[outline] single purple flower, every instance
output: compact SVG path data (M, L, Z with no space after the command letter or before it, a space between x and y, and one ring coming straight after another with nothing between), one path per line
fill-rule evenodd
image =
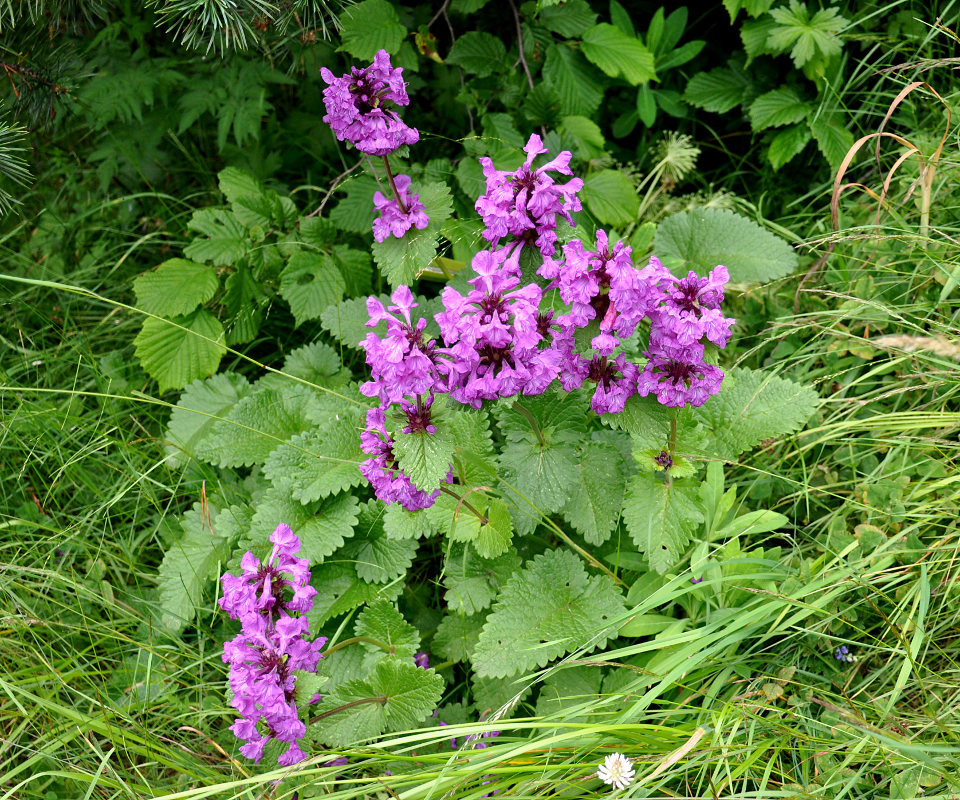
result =
M424 652L417 652L414 656L414 661L416 666L423 669L429 669L430 667L428 654Z
M373 195L374 205L381 215L373 221L373 232L376 242L382 242L390 236L401 238L412 227L422 230L428 226L429 218L417 194L408 192L412 179L404 174L397 174L393 180L398 196L388 200L379 190Z
M350 73L337 77L326 67L319 71L328 85L323 92L327 114L323 117L340 141L350 141L362 152L377 156L388 155L403 145L411 145L419 140L419 132L402 122L397 114L385 104L405 106L410 103L402 76L402 68L392 68L388 52L380 49L370 66L363 68L352 67Z

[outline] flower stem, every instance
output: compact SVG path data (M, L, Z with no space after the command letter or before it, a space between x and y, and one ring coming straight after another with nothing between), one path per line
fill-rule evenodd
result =
M339 649L351 644L363 642L373 644L391 654L395 653L395 646L387 644L371 637L363 636L356 636L342 641L322 652L325 657Z
M394 177L388 162L387 156L383 156L383 160L386 173L389 182L395 199L402 212L405 214L409 213L396 187Z
M489 524L489 519L472 506L469 502L446 486L441 484L440 490L446 494L457 499L459 504L464 506L478 518L482 524Z
M363 698L353 701L347 703L318 715L310 719L310 724L313 724L325 718L357 706L365 704L376 703L382 705L386 703L389 698L385 695L378 695L380 696Z
M526 419L536 436L539 445L542 449L547 446L546 440L544 438L541 430L535 419L529 410L522 406L518 401L514 401L512 408Z

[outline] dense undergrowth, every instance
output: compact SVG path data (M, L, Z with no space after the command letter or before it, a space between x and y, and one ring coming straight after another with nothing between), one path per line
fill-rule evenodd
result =
M9 125L27 125L32 185L4 169L4 188L23 205L4 219L0 322L0 765L0 797L466 797L604 796L596 766L613 751L632 758L637 781L621 794L634 797L951 798L960 792L957 572L958 289L955 100L955 10L914 4L819 6L726 3L701 16L639 4L502 4L463 2L409 6L366 0L359 23L338 7L266 27L251 17L247 50L235 51L213 25L194 27L185 44L165 33L162 4L96 3L86 19L69 3L50 4L46 18L1 2ZM450 530L435 522L393 541L369 519L390 513L394 533L413 520L384 510L358 474L306 505L309 519L358 528L314 566L330 648L351 639L361 609L399 608L398 647L427 650L441 690L440 716L387 724L362 737L359 718L312 741L307 761L287 769L244 759L232 734L222 645L237 629L217 607L219 573L234 570L244 549L265 555L270 503L291 515L261 440L309 435L316 420L288 430L265 418L255 458L230 457L231 437L204 443L173 409L190 409L192 380L247 382L288 397L326 389L357 402L349 381L366 381L362 298L410 281L432 307L449 276L460 289L479 240L473 202L483 189L479 155L513 169L531 132L573 155L573 169L586 183L577 230L591 246L596 227L614 230L632 245L638 266L694 210L792 245L799 258L732 283L722 308L739 322L718 363L732 376L769 375L813 399L799 422L725 455L688 442L691 478L704 519L686 531L654 529L677 553L657 565L639 543L629 514L585 535L562 502L532 525L511 511L512 547L487 563L480 600L460 602L460 618L477 620L521 563L562 551L591 582L612 571L623 603L619 627L558 644L557 657L507 670L508 678L475 676L477 623L451 633ZM410 258L371 245L372 195L383 172L336 141L325 125L320 69L368 63L382 45L403 69L412 101L403 116L422 136L393 167L436 189L435 224ZM190 307L166 309L139 282L159 264L187 256L209 286ZM198 361L145 354L143 331L175 335L204 315L220 328ZM326 658L330 693L382 662L356 642ZM514 510L510 494L487 473L473 494ZM510 442L502 410L491 423L498 455ZM585 429L603 446L619 440L592 416ZM897 135L867 139L849 164L844 157L859 139L882 130ZM384 550L350 551L365 535ZM342 572L368 562L374 578ZM316 341L315 358L290 357ZM204 412L228 420L228 404Z

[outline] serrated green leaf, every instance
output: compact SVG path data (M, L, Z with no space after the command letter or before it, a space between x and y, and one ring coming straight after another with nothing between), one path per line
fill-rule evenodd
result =
M388 537L384 529L385 507L381 501L371 500L362 507L355 537L342 552L343 561L352 562L359 577L369 583L385 583L405 576L412 564L418 548L418 542L414 539L400 539Z
M627 400L623 411L618 414L606 414L601 416L601 421L616 429L628 432L635 438L636 446L640 449L662 446L667 440L670 428L671 412L652 397L642 397L635 395Z
M812 112L812 107L800 98L796 91L789 87L785 87L770 91L757 97L750 106L749 114L753 131L761 131L771 127L778 127L799 122L805 119Z
M227 343L232 346L250 341L257 335L263 318L262 305L267 299L267 294L255 277L253 271L245 264L241 264L226 278L223 304L229 313L227 329Z
M631 37L637 35L631 17L624 7L616 0L611 0L610 5L610 14L612 23L618 27L625 34Z
M137 299L137 307L147 313L168 317L188 314L211 299L219 288L219 279L214 269L208 266L179 258L173 258L162 263L157 268L138 277L134 282L134 289Z
M842 45L837 33L845 28L849 22L840 14L838 8L820 9L811 17L808 7L797 0L790 0L789 7L782 7L771 10L770 15L776 24L770 31L767 41L768 46L780 51L790 50L790 56L798 69L818 55L826 58L840 53Z
M447 63L461 66L465 72L482 77L488 76L496 72L508 69L506 48L500 39L488 33L475 31L468 31L457 38L446 59Z
M343 11L339 18L342 26L340 36L342 44L338 49L346 52L363 61L372 61L377 52L383 49L392 55L397 52L406 34L406 29L400 23L396 12L392 5L384 0L366 0Z
M319 318L325 309L341 300L346 287L343 276L333 258L329 254L298 251L290 259L280 276L280 294L289 304L297 325L309 319Z
M564 114L590 117L600 105L604 91L603 84L597 79L601 76L594 71L581 54L568 46L552 44L548 47L542 76L555 91L560 100L562 110Z
M657 227L654 248L659 257L669 256L682 259L682 274L692 269L703 275L720 263L728 267L733 282L748 283L762 283L782 277L796 269L798 261L797 255L789 244L752 221L728 210L702 208L675 214L667 218Z
M235 167L227 167L218 173L218 185L220 190L225 196L228 202L232 203L245 196L255 196L263 194L265 190L261 182L249 172Z
M400 470L420 489L428 493L435 491L450 469L455 443L443 425L441 420L435 420L436 432L432 434L422 431L414 431L408 434L399 431L393 435L394 443L392 448Z
M573 445L561 443L542 445L525 441L517 441L506 448L499 457L500 473L504 480L538 509L546 514L558 511L570 497L578 476L576 451Z
M551 550L535 558L510 580L501 593L482 630L473 658L474 669L479 676L505 677L543 666L552 660L577 648L595 649L617 634L610 628L626 610L620 592L606 576L589 577L577 555L565 550Z
M657 58L656 63L656 70L661 73L682 65L690 61L698 55L703 49L706 43L704 40L692 40L680 46Z
M367 297L359 297L341 301L329 307L321 314L320 322L323 328L343 344L359 350L359 343L364 340L367 334L372 332L383 338L386 332L386 325L383 321L373 328L365 327L370 318L366 305ZM377 296L385 307L393 303L390 297L384 293Z
M325 342L318 341L302 346L292 351L285 357L282 370L287 375L309 381L315 384L329 386L343 383L345 376L337 351Z
M398 731L414 727L428 717L437 706L444 686L443 679L432 670L425 670L406 662L390 659L383 659L377 663L374 673L367 679L348 681L311 710L323 719L312 723L313 734L317 740L333 747L345 747L351 744L378 736L386 731Z
M475 538L471 540L474 547L479 555L484 558L494 558L504 553L509 547L513 534L513 525L511 516L504 502L500 498L491 497L488 502L484 513L486 521L482 523Z
M656 97L653 89L647 84L639 87L636 100L636 113L638 118L648 128L654 125L657 115L657 106Z
M636 220L640 201L635 186L625 174L615 170L603 170L586 176L581 194L583 201L592 214L602 223L610 225L624 226Z
M840 113L833 114L823 114L810 122L810 131L817 143L817 147L834 170L838 168L854 143L854 135L843 123L843 118Z
M386 645L386 649L376 644L362 641L362 646L367 655L364 659L364 667L369 668L382 659L387 658L402 660L412 659L419 647L421 638L417 629L406 621L393 603L384 599L379 599L370 603L358 616L355 626L355 636L374 639L382 645Z
M223 209L200 209L195 211L187 226L207 238L196 238L184 248L184 254L195 261L208 262L218 266L230 266L242 260L247 254L250 248L250 243L245 226L239 221L233 213Z
M188 316L179 316L169 320L154 318L147 318L134 341L136 348L135 353L146 372L158 382L160 392L182 388L196 379L205 377L215 372L226 349L223 343L224 331L219 320L201 307Z
M582 116L565 116L562 122L561 131L570 135L577 141L577 158L583 161L587 161L605 156L605 140L600 128L594 121Z
M226 419L216 422L208 435L197 446L197 456L210 463L224 467L248 466L266 461L272 451L295 435L313 427L309 413L318 406L318 400L312 391L302 386L294 386L281 392L269 389L243 398L232 408Z
M656 79L655 57L639 39L624 34L618 27L606 23L602 23L586 31L583 35L581 46L584 55L610 77L622 76L632 85L638 85Z
M473 615L489 607L501 589L520 568L521 560L515 552L509 551L494 559L480 558L470 546L456 544L451 546L445 562L443 583L446 588L444 599L451 611L467 615Z
M455 615L447 615L441 620L431 646L431 651L446 660L458 662L467 661L474 651L485 619L484 615L467 616L459 614Z
M435 257L441 227L453 212L452 196L447 185L439 183L428 183L418 190L413 186L431 222L422 231L412 227L401 239L389 235L383 242L373 242L372 253L379 269L392 285L410 285Z
M381 598L394 601L404 589L401 581L388 584L372 584L361 580L351 565L333 561L311 567L311 584L318 592L314 599L313 609L307 614L311 629L315 630L321 627L327 620L341 615L365 603Z
M258 506L253 521L253 528L257 530L272 531L281 523L288 524L301 541L300 557L306 558L313 564L318 564L342 547L345 541L354 535L354 529L357 524L360 507L355 497L348 494L341 494L316 503L302 504L291 497L288 484L282 480L270 488Z
M754 18L766 13L772 5L775 0L723 0L723 4L729 13L731 23L734 21L740 9L745 9L748 15Z
M768 438L782 436L800 429L819 405L819 397L813 389L761 371L742 368L727 371L720 393L710 398L704 406L692 410L693 418L702 424L713 440L710 444L711 456L733 461L742 452Z
M745 66L749 66L752 61L758 56L766 54L775 54L779 52L768 45L768 37L777 24L771 16L764 16L758 19L747 20L740 26L740 36L748 57Z
M744 101L749 84L749 80L745 73L722 67L713 69L708 72L698 72L690 79L683 96L684 100L694 106L715 113L726 113L737 107Z
M372 260L369 252L358 250L342 245L334 245L333 250L333 256L345 280L345 294L350 295L358 295L367 294L370 290L373 271L372 266Z
M373 195L380 187L374 178L368 175L361 175L343 184L340 188L346 190L346 197L337 204L330 213L330 219L339 228L346 231L356 233L371 233L375 211L373 200Z
M578 36L596 24L597 16L585 0L568 0L559 7L555 6L540 9L537 18L538 23L547 29L568 38Z
M774 169L778 170L802 151L811 138L810 128L805 124L800 123L785 128L777 133L771 141L767 153L767 157Z
M225 417L236 404L250 392L250 384L244 376L228 372L215 375L202 381L197 380L187 386L172 411L165 436L167 460L171 465L180 465L192 458L197 445L212 429L217 419Z
M437 533L438 529L429 516L418 511L414 512L407 511L400 503L392 503L387 506L384 515L384 531L389 538L398 540L411 539L416 540L422 537L428 537Z
M632 538L640 551L645 554L652 569L663 575L677 562L697 528L704 518L694 489L675 481L668 485L652 473L640 472L630 481L623 507L623 516Z
M332 408L324 413L334 416L325 425L314 427L302 434L293 436L287 443L278 443L265 459L264 474L272 481L287 481L292 498L304 504L361 485L365 480L359 470L359 463L369 457L360 448L360 418L356 409L348 407L328 406L325 401L323 408Z
M158 583L160 614L160 624L170 632L179 632L192 620L201 603L203 590L210 578L220 576L214 575L220 562L226 559L229 551L229 542L225 539L214 535L199 504L195 505L181 520L183 535L168 547L158 571Z
M594 441L587 441L582 445L576 467L577 481L573 488L569 499L562 510L563 515L584 537L590 544L599 545L606 541L616 527L624 494L626 479L626 469L622 455L613 445Z

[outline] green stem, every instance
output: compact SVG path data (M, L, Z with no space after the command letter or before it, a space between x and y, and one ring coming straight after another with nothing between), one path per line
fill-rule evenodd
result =
M356 636L342 641L328 649L322 652L325 657L338 650L348 645L361 642L365 643L369 643L377 646L389 653L395 654L395 646L387 644L371 637L363 636Z
M489 519L482 514L467 501L448 487L441 484L440 489L441 491L458 500L458 503L466 508L476 516L480 520L481 524L485 525L489 523Z
M513 406L513 410L520 414L525 418L536 436L539 446L542 448L548 446L537 423L531 412L521 405L518 401L514 401Z
M386 156L383 156L383 160L387 177L396 200L401 210L404 214L409 213L396 187L395 181Z
M313 724L325 718L357 706L365 704L376 703L383 705L387 702L388 697L384 695L359 699L345 704L320 714L310 719L310 723Z
M624 585L624 581L591 554L580 546L550 518L544 515L544 519L555 534L590 563L594 567L601 570L614 580L618 584Z

